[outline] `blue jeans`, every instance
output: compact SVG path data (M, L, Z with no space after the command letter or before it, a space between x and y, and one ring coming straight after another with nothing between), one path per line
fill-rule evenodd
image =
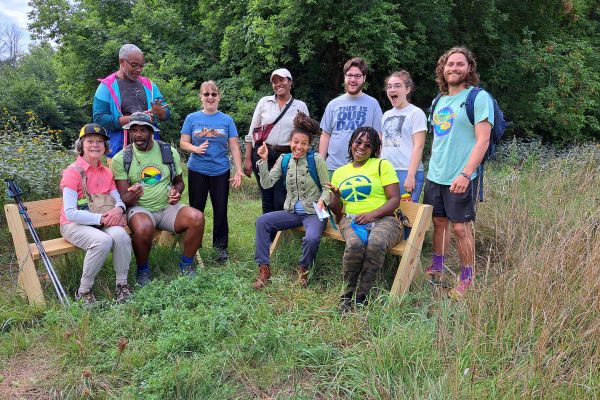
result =
M270 235L282 230L286 230L295 227L304 226L306 233L302 240L302 255L298 265L309 268L316 256L318 249L322 232L327 221L320 221L315 214L299 214L284 210L266 213L260 216L256 222L256 248L255 259L258 264L269 264Z
M419 202L420 195L424 185L424 171L416 171L415 176L415 187L412 193L411 197L413 202ZM406 193L404 186L404 182L406 179L408 171L406 170L396 170L399 182L401 195Z

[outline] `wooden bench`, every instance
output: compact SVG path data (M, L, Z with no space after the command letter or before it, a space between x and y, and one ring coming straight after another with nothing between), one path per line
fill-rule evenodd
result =
M416 271L417 265L419 265L421 251L426 231L428 230L431 223L432 215L432 206L423 204L402 201L400 208L407 217L411 228L411 232L407 240L402 240L396 245L388 250L388 253L399 256L399 264L390 293L395 300L400 300L408 290ZM341 241L345 241L338 230L328 223L321 236ZM286 231L278 231L270 249L270 254L273 255ZM304 232L304 227L290 229L289 231Z
M44 305L45 301L43 293L36 268L36 263L40 258L40 254L35 243L30 243L27 233L28 229L23 220L16 204L6 204L4 208L8 226L13 240L19 268L18 281L19 286L23 289L30 303ZM49 199L24 203L34 228L39 228L59 225L60 214L62 206L62 198ZM42 241L43 246L48 256L54 256L69 253L80 249L63 238L59 237ZM154 239L161 245L172 244L174 247L177 243L172 233L156 230ZM196 257L199 267L203 266L202 260L197 252Z

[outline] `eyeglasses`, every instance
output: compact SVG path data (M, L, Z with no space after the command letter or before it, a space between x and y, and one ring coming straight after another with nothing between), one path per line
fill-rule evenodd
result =
M210 96L215 98L218 97L218 93L214 92L205 92L201 94L205 97L209 97Z
M405 85L401 84L389 84L384 87L384 90L392 90L392 89L396 90L400 89Z
M372 146L370 142L361 140L362 139L358 139L354 141L354 144L358 147L362 145L364 145L365 148L372 148Z
M359 79L363 78L364 75L362 74L352 74L346 73L345 76L347 79L351 79L353 78L358 80Z
M145 68L146 64L144 63L141 64L133 63L130 62L126 59L123 60L125 61L130 65L132 69L137 70L142 70Z

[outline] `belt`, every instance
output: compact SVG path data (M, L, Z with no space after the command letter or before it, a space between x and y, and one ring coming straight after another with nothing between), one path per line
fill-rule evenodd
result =
M281 153L290 153L291 151L291 150L290 146L271 145L267 144L267 146L270 150Z

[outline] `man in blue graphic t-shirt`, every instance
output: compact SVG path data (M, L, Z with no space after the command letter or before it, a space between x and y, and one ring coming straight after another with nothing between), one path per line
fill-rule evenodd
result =
M380 133L381 129L382 111L376 99L362 92L362 88L366 80L368 65L363 59L357 57L349 60L343 67L345 93L329 102L326 108L320 124L322 131L319 146L319 152L326 160L328 170L331 178L334 170L347 163L349 138L355 129L363 126L372 127Z
M494 110L491 96L483 90L477 95L474 106L474 125L470 122L466 113L465 102L469 93L479 82L475 59L472 53L464 47L454 47L441 56L437 63L436 80L442 94L433 111L432 123L434 133L432 151L424 194L424 203L433 205L433 221L434 227L432 264L426 271L435 282L440 278L444 270L444 259L449 243L449 226L451 222L456 239L461 267L460 279L456 287L449 292L449 297L457 299L462 298L472 284L475 248L471 222L475 220L475 206L477 185L477 176L476 171L488 148L491 129L494 123Z

